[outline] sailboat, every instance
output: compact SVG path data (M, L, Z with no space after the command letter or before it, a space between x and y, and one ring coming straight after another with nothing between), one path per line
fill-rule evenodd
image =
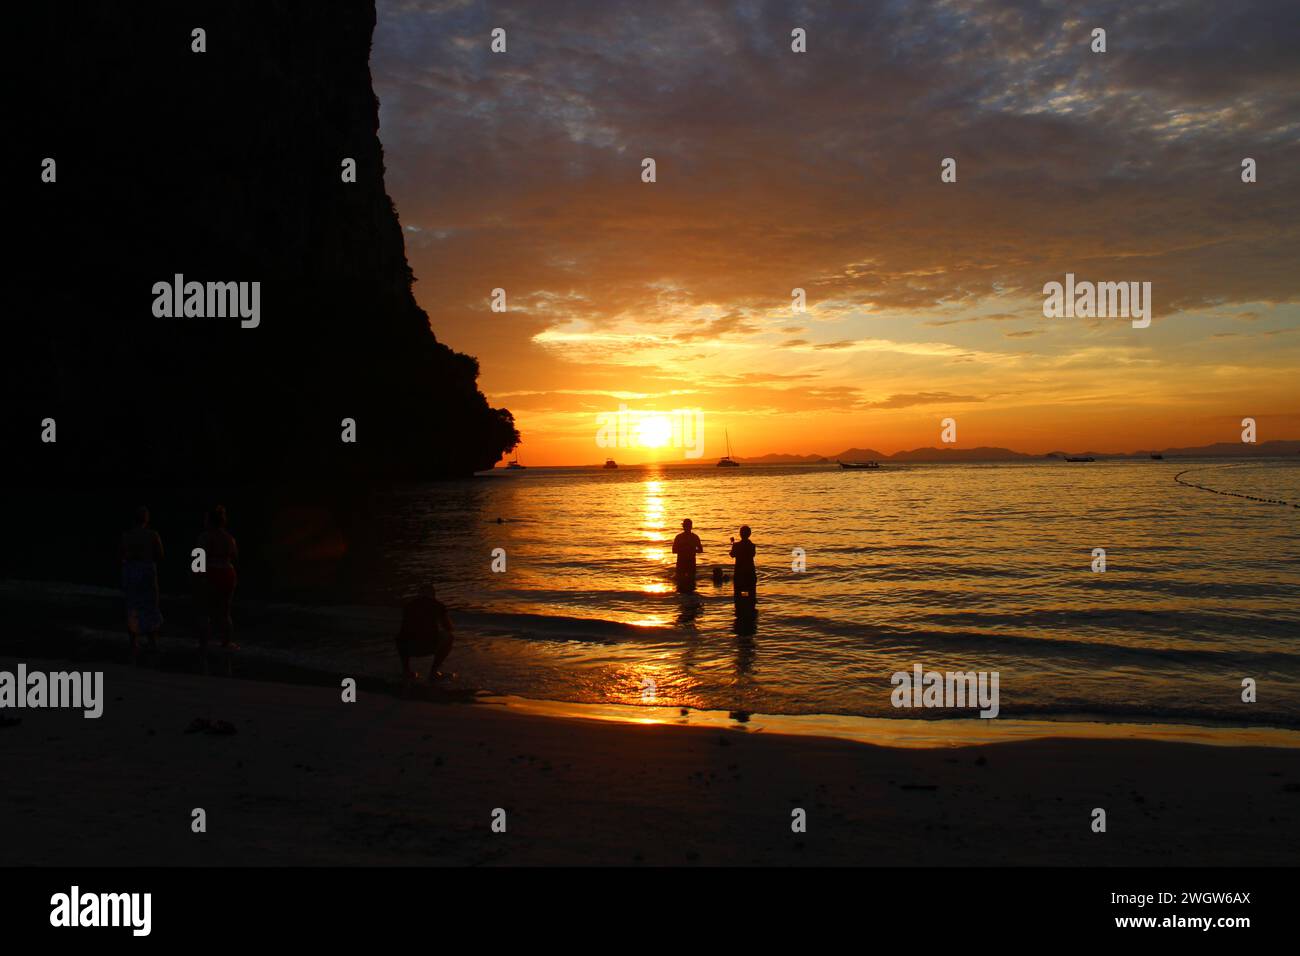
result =
M506 468L509 469L525 469L528 467L519 463L516 455L516 457L507 463Z
M729 434L724 428L724 434L726 437L727 454L717 462L717 467L739 467L739 462L732 459L729 438Z

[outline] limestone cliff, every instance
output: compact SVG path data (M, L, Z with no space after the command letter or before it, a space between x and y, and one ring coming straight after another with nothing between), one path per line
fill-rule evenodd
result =
M6 325L4 438L11 457L7 482L100 478L149 482L457 476L491 466L519 440L509 411L491 408L477 388L478 363L438 342L414 299L398 216L385 190L377 107L368 66L374 3L227 2L214 3L44 4L15 41L30 55L24 143L14 174L23 181L16 274L24 294ZM248 329L232 318L158 318L152 312L152 286L177 274L200 282L260 282L260 326ZM40 446L40 421L57 421L57 446ZM57 182L38 182L43 158L55 158ZM340 441L344 417L357 422L357 443ZM341 163L356 160L357 182L342 182ZM205 30L206 53L192 52L195 28Z

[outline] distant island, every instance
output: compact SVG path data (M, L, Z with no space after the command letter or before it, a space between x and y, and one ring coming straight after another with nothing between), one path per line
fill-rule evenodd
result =
M931 446L888 454L883 451L853 447L832 455L799 455L776 453L746 459L735 454L735 459L746 464L834 464L838 462L1039 462L1050 459L1082 458L1105 459L1196 458L1280 458L1300 454L1300 440L1261 441L1254 445L1223 441L1216 444L1135 451L1052 451L1039 455L992 446L982 445L965 449L937 449ZM680 462L659 462L668 467L702 463L683 460ZM599 467L599 462L594 462L581 467Z
M1300 454L1300 440L1274 440L1255 444L1225 442L1201 446L1142 450L1130 452L1056 451L1045 454L1031 454L1000 447L946 448L926 447L889 454L870 448L850 448L833 455L815 455L771 454L750 458L736 459L749 464L815 464L842 461L942 462L1017 461L1089 457L1097 459L1147 459L1157 454L1167 458L1195 458L1214 457L1233 458L1282 457Z

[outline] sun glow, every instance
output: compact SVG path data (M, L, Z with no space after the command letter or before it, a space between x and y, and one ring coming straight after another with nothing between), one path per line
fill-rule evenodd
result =
M667 416L657 415L652 415L639 420L637 432L637 443L643 447L654 448L662 448L670 442L673 436L673 430L672 423Z

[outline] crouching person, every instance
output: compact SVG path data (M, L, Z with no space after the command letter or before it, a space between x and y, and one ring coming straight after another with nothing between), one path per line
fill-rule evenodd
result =
M453 646L453 629L446 606L437 599L434 588L430 587L427 595L420 595L411 599L404 604L401 628L396 640L398 652L401 662L403 680L415 680L419 675L410 666L411 657L433 656L428 679L432 681L445 677L440 668Z

